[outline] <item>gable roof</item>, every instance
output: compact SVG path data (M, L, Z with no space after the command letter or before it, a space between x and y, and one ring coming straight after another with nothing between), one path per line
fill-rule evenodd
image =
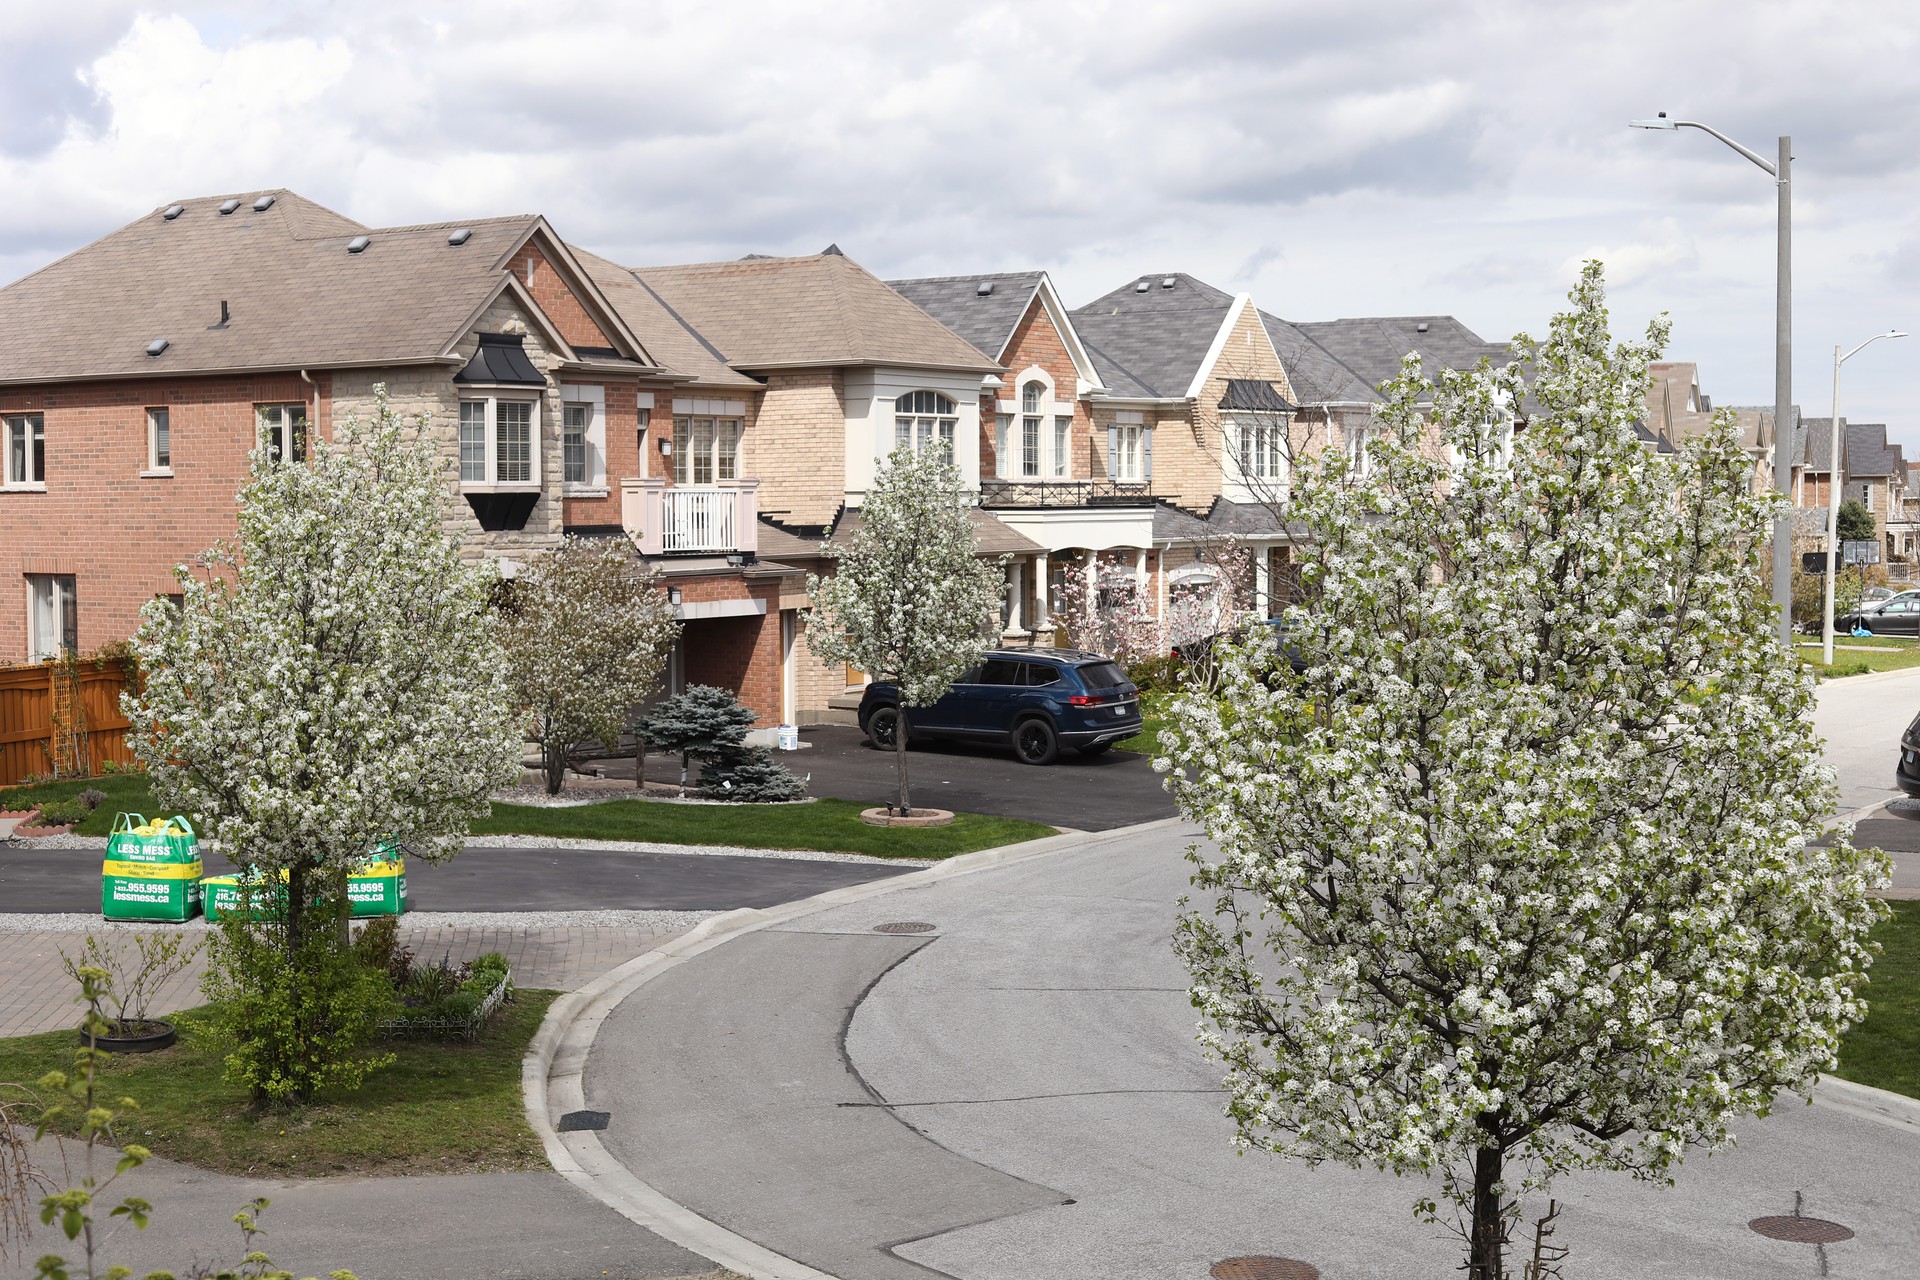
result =
M980 353L997 362L1038 292L1045 273L1031 271L887 281L889 286L964 339ZM979 291L983 285L991 288L984 296Z
M997 372L1000 366L838 250L814 255L633 269L634 276L735 371L843 365L894 365L984 373Z
M1216 339L1228 322L1239 299L1184 273L1146 274L1072 312L1070 317L1109 393L1117 398L1184 399L1214 352Z
M537 317L537 305L502 268L505 259L538 232L558 247L536 215L370 229L287 190L182 199L178 216L168 219L166 205L0 290L0 383L283 369L397 365L441 360L500 292L511 291ZM164 339L168 345L156 358L146 355L149 344ZM462 245L448 243L455 228L470 232Z
M1260 318L1287 374L1296 398L1306 405L1368 405L1378 403L1382 398L1374 387L1296 325L1263 311Z
M1904 479L1906 466L1901 445L1887 443L1884 424L1854 423L1843 416L1840 421L1843 438L1843 456L1847 481L1888 477ZM1801 419L1806 432L1805 461L1809 470L1821 473L1831 471L1832 433L1832 417Z
M976 507L968 509L967 516L973 530L976 556L1041 552L1045 549L989 512ZM850 546L863 521L861 509L856 507L842 507L824 538L843 547Z
M1509 359L1509 344L1484 340L1452 316L1354 317L1323 322L1295 322L1295 327L1359 377L1368 387L1375 388L1399 375L1401 359L1410 352L1419 355L1429 378L1441 369L1470 370L1484 357L1498 365Z
M600 256L570 245L577 262L654 357L696 385L758 390L760 382L728 367L724 358L629 269Z

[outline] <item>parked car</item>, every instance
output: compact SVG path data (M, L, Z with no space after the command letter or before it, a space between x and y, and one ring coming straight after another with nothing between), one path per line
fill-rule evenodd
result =
M1210 667L1216 646L1222 639L1243 634L1240 630L1234 629L1215 633L1176 645L1171 649L1171 656L1178 665ZM1296 675L1304 672L1309 664L1307 659L1298 646L1291 638L1282 619L1273 618L1244 624L1248 626L1266 625L1272 629L1278 655L1283 656Z
M1908 592L1892 598L1871 609L1861 608L1836 620L1836 630L1842 633L1849 633L1862 628L1876 636L1920 636L1920 592Z
M1882 586L1871 586L1864 589L1861 594L1861 604L1863 608L1869 605L1877 604L1892 598L1896 594L1891 588Z
M1862 615L1881 610L1894 601L1920 601L1920 589L1907 590L1896 593L1886 588L1868 588L1862 595L1861 600L1854 611ZM1880 593L1877 597L1874 592Z
M1896 766L1896 783L1900 790L1910 796L1920 796L1920 715L1916 715L1901 736L1899 757Z
M1141 730L1138 690L1118 664L1102 654L1066 649L991 650L931 707L905 709L908 741L939 738L1006 743L1023 763L1043 766L1056 760L1060 746L1074 747L1083 755L1096 755ZM894 750L901 716L897 686L883 681L867 685L858 713L860 727L875 748Z

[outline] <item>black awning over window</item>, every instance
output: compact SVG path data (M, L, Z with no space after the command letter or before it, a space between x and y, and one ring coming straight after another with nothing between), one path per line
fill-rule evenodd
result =
M1262 411L1293 414L1299 410L1280 396L1270 382L1262 380L1229 379L1225 396L1218 405L1223 410Z
M469 383L544 386L546 379L530 362L523 348L523 336L515 334L482 333L477 335L479 346L468 364L452 378L455 383Z

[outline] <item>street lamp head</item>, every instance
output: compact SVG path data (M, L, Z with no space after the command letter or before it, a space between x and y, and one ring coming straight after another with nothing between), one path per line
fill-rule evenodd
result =
M1910 336L1906 331L1890 330L1883 336L1887 338L1902 338Z
M1679 122L1669 119L1666 112L1660 112L1657 117L1649 119L1638 119L1630 121L1630 127L1653 130L1677 130Z

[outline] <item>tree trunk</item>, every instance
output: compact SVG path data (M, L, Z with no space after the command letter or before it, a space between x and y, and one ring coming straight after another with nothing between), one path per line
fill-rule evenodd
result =
M1476 1154L1470 1244L1467 1274L1468 1280L1504 1280L1503 1260L1504 1228L1501 1184L1504 1154L1499 1148L1482 1148Z
M636 734L635 751L636 790L644 790L644 764L647 747L646 740Z
M546 791L550 795L560 794L564 778L565 760L564 744L550 737L543 744L543 761L545 772Z
M896 706L895 751L899 792L899 808L902 816L911 816L909 796L909 774L906 750L908 733L905 705Z

